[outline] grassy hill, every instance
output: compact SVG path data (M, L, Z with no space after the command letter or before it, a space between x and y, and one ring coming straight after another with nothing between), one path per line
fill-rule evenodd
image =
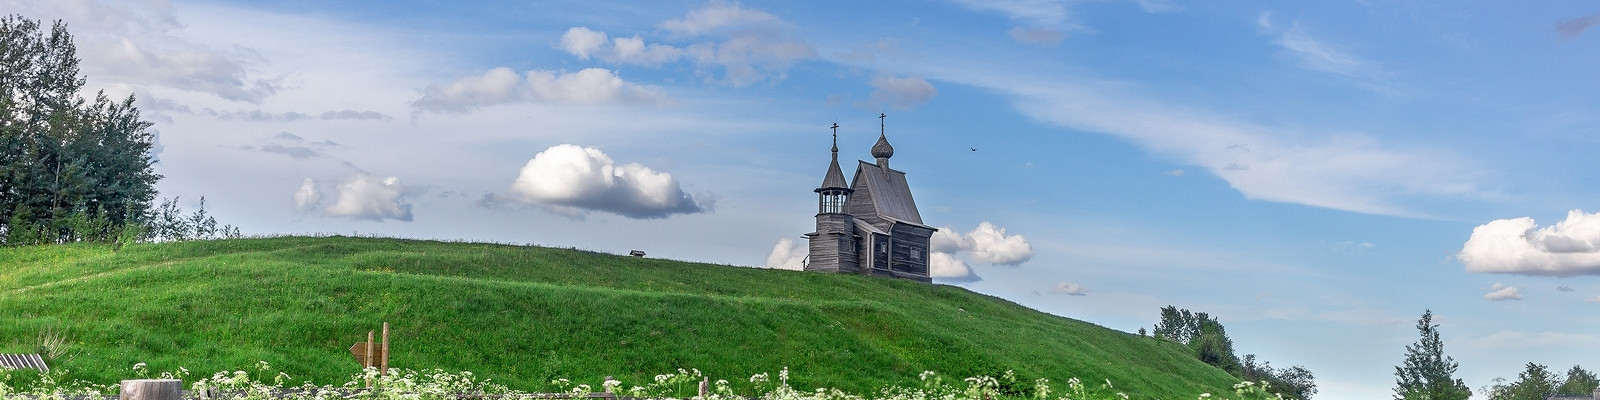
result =
M553 377L595 384L609 374L629 385L647 383L656 374L697 367L711 377L744 384L752 374L790 368L796 388L835 387L867 394L887 385L915 386L919 372L933 370L948 378L998 374L1013 368L1025 383L1041 377L1059 383L1076 376L1090 383L1108 379L1137 398L1192 398L1200 392L1225 393L1235 380L1222 371L1199 362L1178 345L1055 316L956 287L868 277L760 269L627 257L574 250L519 246L345 237L287 237L134 245L115 251L106 244L0 248L0 352L33 352L37 336L49 326L64 329L76 354L54 367L69 369L72 377L107 383L131 377L129 366L143 361L156 371L186 368L200 373L245 368L262 359L299 380L339 384L360 368L347 349L385 321L391 323L392 366L470 371L522 390L542 390Z

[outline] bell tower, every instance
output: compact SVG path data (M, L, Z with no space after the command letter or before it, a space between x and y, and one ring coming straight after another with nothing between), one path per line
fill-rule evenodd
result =
M845 179L838 162L837 131L839 126L836 122L831 127L833 134L832 158L821 186L813 191L818 194L819 207L816 216L816 231L805 236L809 239L809 254L804 269L808 271L841 272L859 272L859 261L857 255L857 238L855 232L855 217L845 212L845 205L854 191Z

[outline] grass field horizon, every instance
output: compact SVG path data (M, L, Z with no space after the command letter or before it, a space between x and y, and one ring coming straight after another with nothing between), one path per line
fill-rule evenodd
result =
M420 369L466 370L519 390L544 391L551 379L564 378L597 386L604 376L614 376L626 385L646 384L654 375L689 367L742 386L752 374L790 369L796 388L831 387L865 395L890 385L916 386L918 374L928 369L952 379L1014 371L1027 386L1038 377L1061 383L1074 376L1090 383L1108 379L1135 398L1190 398L1202 392L1228 393L1236 378L1197 360L1181 345L1048 314L958 287L852 275L810 273L619 256L580 250L497 244L332 236L259 238L131 245L119 250L98 243L0 248L0 353L34 352L35 338L49 328L65 333L74 354L51 367L70 371L70 378L106 383L129 378L131 365L142 362L155 372L183 367L199 374L245 368L264 360L295 379L340 384L361 368L347 349L385 322L391 324L392 366Z

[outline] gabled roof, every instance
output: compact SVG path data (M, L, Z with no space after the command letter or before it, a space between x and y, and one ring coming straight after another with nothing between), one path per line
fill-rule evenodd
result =
M883 168L875 164L860 161L854 178L855 188L858 192L863 189L870 191L870 195L878 215L894 220L922 225L923 224L906 180L905 173L891 168Z

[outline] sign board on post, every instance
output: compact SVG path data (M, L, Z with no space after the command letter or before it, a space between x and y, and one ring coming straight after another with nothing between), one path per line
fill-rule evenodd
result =
M350 349L351 354L360 362L363 364L363 368L370 366L370 360L375 360L388 357L381 348L373 348L373 343L369 342L356 342ZM373 357L369 358L366 355L370 348L374 352Z
M362 364L363 369L373 367L379 367L380 376L386 375L388 365L389 347L388 339L389 333L389 328L386 321L382 328L382 340L379 344L374 342L374 332L369 330L367 341L355 343L350 349L351 354Z

